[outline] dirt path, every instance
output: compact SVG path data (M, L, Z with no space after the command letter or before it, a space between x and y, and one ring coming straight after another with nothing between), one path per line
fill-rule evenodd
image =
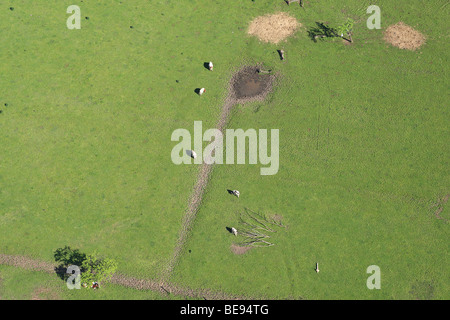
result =
M171 258L162 273L162 283L167 283L183 249L191 229L200 205L213 168L213 164L208 164L204 162L200 167L196 183L189 201L189 204L183 217L183 221L176 245ZM222 110L220 118L216 126L216 128L223 132L227 122L231 110L235 103L234 99L227 98Z
M36 260L28 257L15 255L10 255L0 254L0 265L6 265L13 266L33 271L43 271L49 273L55 273L55 267L57 266L51 263Z
M153 280L135 278L119 274L115 274L110 281L111 283L139 290L147 290L159 292L168 295L172 295L210 300L244 300L249 298L231 295L221 292L205 289L193 289L179 286L169 283L165 283L163 286L160 282ZM38 260L24 256L0 254L0 265L5 265L17 267L27 270L34 271L45 272L51 274L55 274L59 272L65 273L65 270L58 269L58 265L47 262Z
M274 75L259 75L260 66L244 66L233 75L228 83L227 93L216 128L223 133L228 123L231 111L236 104L241 103L264 100L268 93L271 92ZM184 216L180 233L172 256L162 273L161 280L162 284L168 282L186 242L202 200L214 164L208 164L204 162L201 166L199 172L196 185L195 185Z

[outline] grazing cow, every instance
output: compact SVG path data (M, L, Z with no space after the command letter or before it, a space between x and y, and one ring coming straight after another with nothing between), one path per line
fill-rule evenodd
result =
M209 62L208 67L210 71L213 71L213 63L211 62Z
M316 264L316 270L315 268L316 273L320 273L318 272L320 271L318 265L318 261Z
M186 150L187 155L194 159L198 158L197 157L197 155L195 151L191 150Z
M201 88L199 91L199 95L203 95L203 93L207 90L205 88Z
M237 197L239 197L240 194L238 190L233 190L227 189L227 191L228 193Z
M234 235L237 236L237 230L233 227L232 226L231 230Z

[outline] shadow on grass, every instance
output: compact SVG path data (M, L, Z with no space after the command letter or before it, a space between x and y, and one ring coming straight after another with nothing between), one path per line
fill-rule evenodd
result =
M317 42L317 39L323 40L323 38L325 38L340 37L337 34L335 29L321 22L316 22L316 27L312 27L306 32L308 32L308 36L315 42Z
M86 254L81 252L77 249L73 249L68 246L63 247L65 248L59 248L54 251L54 256L55 262L60 264L54 269L56 274L63 280L67 280L68 276L69 276L66 272L67 268L71 265L77 266L81 268L82 263L86 258Z

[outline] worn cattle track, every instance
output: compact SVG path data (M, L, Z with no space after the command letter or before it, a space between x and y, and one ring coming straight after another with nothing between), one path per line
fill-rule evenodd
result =
M179 286L169 283L167 283L163 286L157 281L145 279L140 279L127 276L120 274L114 274L110 282L119 285L139 290L147 290L159 292L169 295L169 294L173 295L210 300L244 300L249 298L230 295L225 293L206 289L192 289ZM58 267L58 265L24 256L0 254L0 265L8 265L32 271L36 271L45 272L51 274L60 273L65 274L66 270Z
M219 130L223 133L229 120L230 114L232 109L236 104L254 101L261 101L265 99L267 95L271 90L275 75L272 74L264 75L259 74L260 66L245 66L235 72L231 78L224 103L222 107L222 111L216 127ZM161 280L161 285L164 285L169 279L178 261L178 257L180 256L192 227L194 221L200 205L214 165L203 162L200 168L196 184L194 187L188 206L184 215L181 230L172 256L162 273Z

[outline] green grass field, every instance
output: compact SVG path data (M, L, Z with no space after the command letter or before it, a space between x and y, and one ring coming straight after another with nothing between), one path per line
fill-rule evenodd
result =
M307 1L305 9L279 1L266 0L246 1L173 0L161 1L7 1L0 5L0 66L0 253L25 256L52 262L54 249L67 245L88 252L95 251L118 261L120 274L156 280L175 246L184 213L199 169L196 165L174 165L169 157L175 144L169 139L176 128L192 130L194 121L202 120L204 129L214 127L221 112L227 84L233 70L243 63L261 63L282 75L267 101L235 106L228 128L280 129L280 170L275 176L260 176L260 165L216 165L188 242L170 281L191 288L209 288L233 294L274 298L335 299L449 299L449 207L444 207L438 220L430 205L450 192L449 153L449 44L445 26L450 7L446 0L435 0L424 5L422 1ZM243 255L234 255L229 248L235 239L225 229L237 224L237 214L246 207L265 214L280 214L288 227L272 235L273 247L252 249ZM68 292L58 277L0 265L0 296L4 299L29 299L39 282L51 283L62 299L95 299L97 294ZM303 25L296 34L279 45L268 44L246 34L247 25L254 17L279 11L288 12ZM426 44L417 51L400 50L384 42L383 29L402 20L427 36ZM338 25L350 17L356 21L352 45L344 45L340 38L314 43L306 33L318 21ZM102 299L161 299L158 294L111 285L100 293ZM368 30L366 8L373 3L381 7L382 30ZM381 270L381 290L368 290L366 267L377 264ZM67 30L68 5L81 6L81 30ZM241 190L239 200L225 193L230 188ZM214 61L214 73L202 67L205 61ZM202 86L209 90L201 98L193 91ZM280 61L277 51L280 47L286 51L286 61ZM8 284L19 278L19 284L12 289ZM320 262L320 274L314 272L315 263Z

